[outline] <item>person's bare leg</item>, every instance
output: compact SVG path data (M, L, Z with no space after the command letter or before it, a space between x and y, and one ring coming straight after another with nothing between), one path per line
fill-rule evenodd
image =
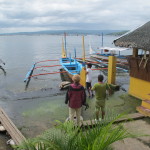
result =
M103 119L104 119L105 113L105 105L103 106L101 106L102 118Z
M105 113L105 111L102 111L102 119L104 119Z

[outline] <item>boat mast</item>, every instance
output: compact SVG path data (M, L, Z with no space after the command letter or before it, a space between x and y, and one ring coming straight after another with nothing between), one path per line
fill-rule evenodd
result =
M103 31L102 33L102 37L101 41L102 39L101 48L102 46L101 55L103 52Z
M67 53L66 40L66 32L64 32L65 45L66 56L67 58Z
M64 41L62 37L62 58L66 58L66 52L64 48Z
M102 34L102 45L101 45L103 48L103 31Z
M85 50L84 39L84 35L82 38L82 58L84 64L85 62Z
M74 54L75 56L74 56L76 60L76 49L75 47L74 50Z

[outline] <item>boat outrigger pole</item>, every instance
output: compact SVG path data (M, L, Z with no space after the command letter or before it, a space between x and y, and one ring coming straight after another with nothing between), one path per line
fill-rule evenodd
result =
M3 71L5 76L6 76L6 72L4 68L0 65L0 69ZM1 58L0 60L0 64L3 63L1 64L5 65L5 63Z
M0 69L4 72L5 77L6 76L6 72L4 68L1 66L0 65Z
M31 68L29 72L27 73L25 78L24 81L25 83L26 81L26 88L25 88L26 90L28 86L32 75L33 73L33 71L35 67L36 63L34 63Z

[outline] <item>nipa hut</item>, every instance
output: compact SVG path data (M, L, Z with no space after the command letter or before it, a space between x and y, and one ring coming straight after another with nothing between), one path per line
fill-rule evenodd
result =
M146 115L146 116L150 116L150 21L145 24L134 30L127 33L115 40L114 41L115 46L130 48L133 48L133 54L128 59L130 70L130 77L129 94L136 97L141 99L142 101L142 105L138 107L137 108L138 111Z

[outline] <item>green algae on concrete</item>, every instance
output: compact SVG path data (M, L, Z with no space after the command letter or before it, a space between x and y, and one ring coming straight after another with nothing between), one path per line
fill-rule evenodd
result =
M22 130L20 131L23 132L24 136L29 137L35 137L35 136L40 134L45 130L55 125L55 120L60 120L58 121L64 122L69 115L68 108L68 104L67 106L64 102L65 98L65 95L59 95L61 96L56 96L44 98L44 99L37 102L33 101L33 104L31 106L27 107L22 111L22 115L24 122L25 123L18 127ZM135 98L131 96L126 93L122 92L118 91L120 92L117 92L113 95L109 97L108 96L108 100L106 100L106 116L111 111L112 113L113 111L112 116L115 114L119 114L124 112L128 113L132 113L136 112L136 106L142 105L141 104L141 100ZM82 115L84 120L88 120L96 118L95 117L95 97L91 99L87 98L87 103L88 103L90 107L85 112L85 106L83 106L82 111Z
M24 109L24 111L22 111L22 116L24 119L25 124L22 124L19 128L24 135L24 136L29 137L33 137L40 134L40 133L49 128L55 125L55 120L59 120L63 122L65 121L68 116L68 106L64 103L65 97L65 95L61 96L56 96L44 98L44 99L37 102L33 105L28 108Z
M108 112L113 111L114 114L126 113L128 114L137 112L136 111L136 107L140 105L141 105L141 100L131 96L126 93L123 93L117 92L113 95L108 97L108 99L106 99L106 113L110 113ZM89 105L90 106L88 110L84 111L83 112L84 121L85 120L93 119L95 116L94 117L95 105L95 98L91 98L93 99L88 99L87 101Z

